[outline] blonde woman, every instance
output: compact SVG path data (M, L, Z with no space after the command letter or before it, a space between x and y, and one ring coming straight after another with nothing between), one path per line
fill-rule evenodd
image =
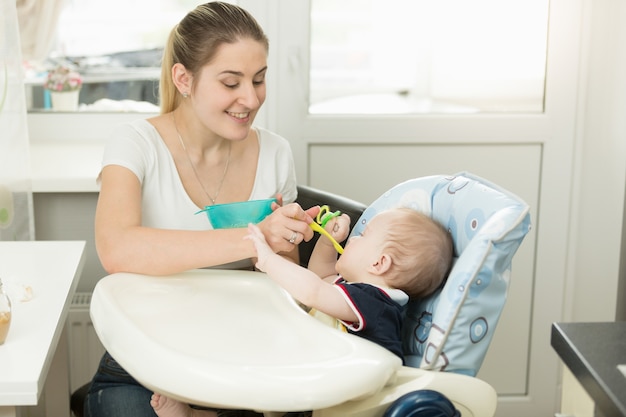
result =
M96 247L103 267L110 273L125 272L159 275L206 267L253 269L255 249L251 241L242 238L247 232L246 228L212 230L206 216L193 214L209 205L275 197L278 201L271 215L257 225L272 249L292 262L297 262L297 244L312 237L312 230L307 226L320 208L314 208L307 213L296 203L296 179L291 150L287 141L276 134L252 125L265 99L268 45L267 37L254 18L239 6L220 2L211 2L199 6L182 19L172 30L164 50L160 86L161 114L153 118L133 122L116 129L106 145L100 177L100 191L95 220ZM106 352L91 385L85 406L85 414L92 417L142 417L155 415L150 403L151 391L138 383Z

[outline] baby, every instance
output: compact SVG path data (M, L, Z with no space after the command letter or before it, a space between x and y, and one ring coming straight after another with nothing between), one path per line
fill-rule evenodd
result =
M361 235L352 237L339 258L329 239L321 235L313 251L307 269L291 263L273 252L265 242L263 235L256 226L250 224L248 237L255 243L258 259L256 266L289 292L296 300L316 311L337 319L347 331L377 343L402 358L401 340L402 310L409 299L422 298L433 293L442 283L450 270L453 253L452 237L444 228L428 216L409 208L396 208L379 213L371 220ZM350 218L345 214L328 222L326 228L337 241L343 241L349 233Z

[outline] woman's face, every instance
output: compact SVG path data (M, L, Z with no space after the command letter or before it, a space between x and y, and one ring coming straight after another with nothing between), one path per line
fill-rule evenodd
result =
M266 97L266 88L265 79L267 68L267 52L263 44L251 39L247 38L238 41L233 44L222 44L211 62L204 66L194 80L194 88L191 96L194 110L197 116L208 129L221 137L234 140L242 140L246 138L257 114Z

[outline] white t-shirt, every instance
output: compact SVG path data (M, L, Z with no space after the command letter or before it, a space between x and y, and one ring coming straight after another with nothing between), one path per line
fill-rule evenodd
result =
M212 227L205 213L194 214L200 210L187 194L179 177L173 158L158 132L147 120L140 119L116 128L105 146L102 166L115 165L126 167L136 175L142 186L142 222L144 226L166 229L191 230L206 230ZM295 201L297 194L295 169L290 145L283 137L261 128L255 128L259 141L259 157L255 180L249 200L272 198L281 192L284 204Z

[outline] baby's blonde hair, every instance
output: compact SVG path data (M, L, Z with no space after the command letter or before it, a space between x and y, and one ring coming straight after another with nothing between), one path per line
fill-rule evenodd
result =
M451 235L442 225L426 215L410 208L394 208L400 215L391 219L384 246L382 252L388 254L392 260L392 266L384 280L392 287L403 290L412 298L421 298L431 294L440 286L447 276L451 267L454 249Z

